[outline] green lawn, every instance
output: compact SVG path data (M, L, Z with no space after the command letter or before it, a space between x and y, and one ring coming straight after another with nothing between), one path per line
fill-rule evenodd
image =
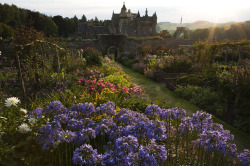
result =
M123 65L124 72L130 76L132 81L141 86L150 97L153 103L158 105L163 108L166 108L177 107L185 109L187 111L187 115L190 116L195 112L200 109L196 106L181 98L177 96L172 92L160 84L147 78L141 74L134 71L124 66ZM213 117L214 122L218 123L223 124L224 128L230 130L232 134L236 135L235 136L235 142L240 152L244 149L250 149L250 135L240 131L237 129L215 117Z

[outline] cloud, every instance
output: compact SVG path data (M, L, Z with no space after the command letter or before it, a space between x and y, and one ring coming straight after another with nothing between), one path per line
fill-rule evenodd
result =
M147 8L149 12L149 15L151 15L155 12L157 12L158 22L164 21L175 22L179 22L181 17L183 17L183 22L193 22L199 20L215 21L220 22L235 21L239 21L250 20L250 0L239 0L235 1L221 0L212 0L208 1L196 0L179 0L171 1L163 0L147 1L141 2L143 1L127 0L126 5L127 9L131 9L132 12L136 14L139 9L140 14L143 15L145 14L145 9ZM1 0L1 3L15 4L19 7L26 8L32 10L38 11L45 14L54 16L55 15L61 15L64 17L73 17L75 14L79 19L84 13L88 20L96 16L100 19L111 19L112 14L113 10L117 13L119 13L123 4L124 0L69 0L71 1L65 0Z

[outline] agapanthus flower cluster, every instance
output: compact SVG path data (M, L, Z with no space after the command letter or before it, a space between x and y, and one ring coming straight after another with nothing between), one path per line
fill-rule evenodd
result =
M150 116L159 115L160 115L162 111L160 107L156 105L152 104L153 105L149 105L146 109L146 115Z
M234 157L238 157L244 164L248 161L249 151L245 151L243 154L237 155L237 148L235 144L231 144L233 137L228 130L224 130L221 124L212 123L211 115L203 112L198 112L191 117L185 117L185 110L176 108L168 109L162 109L156 105L149 105L146 110L147 115L122 108L117 112L115 112L115 103L110 101L101 105L97 108L90 103L81 103L73 105L70 109L65 108L60 102L56 101L51 103L43 109L39 108L30 113L29 118L50 117L49 121L41 127L37 139L38 143L42 145L44 150L56 149L61 143L74 145L75 149L73 159L74 164L85 165L140 165L160 165L164 163L168 157L166 147L164 142L168 139L174 140L178 137L182 137L188 134L196 134L197 140L193 141L194 147L198 148L202 146L207 151L217 150L224 154L228 152ZM101 119L96 120L95 117L101 115ZM28 132L31 130L19 130ZM93 150L92 146L98 149ZM174 120L178 125L173 122ZM178 131L178 133L173 132Z
M239 154L238 157L242 163L246 166L249 166L250 164L250 151L247 149L245 149L243 153Z
M115 115L115 103L110 101L104 104L100 104L100 111L102 114L105 113L108 115L112 116Z
M91 145L87 144L85 144L81 146L74 151L73 158L73 162L74 164L85 165L90 166L98 164L101 161L102 157L102 156L97 153L97 150L94 150Z
M204 112L197 111L197 112L193 114L192 121L193 125L197 128L195 129L202 131L208 129L212 123L212 115L208 113Z
M148 146L146 146L140 145L139 149L137 153L130 153L128 156L127 161L128 165L137 166L137 165L141 165L156 166L164 163L167 158L167 151L163 145L158 145L156 144L154 138Z
M165 128L166 124L165 125L164 121L154 120L156 121L151 120L147 126L147 135L149 139L162 140L166 139L167 138L166 131L166 126Z
M160 118L167 120L172 119L182 118L186 115L186 111L184 109L180 109L176 107L177 108L166 109L162 109L161 113L159 114Z
M181 136L185 136L187 133L188 132L192 131L194 128L192 121L193 120L189 117L185 117L181 119L181 123L179 125L178 131L179 131Z

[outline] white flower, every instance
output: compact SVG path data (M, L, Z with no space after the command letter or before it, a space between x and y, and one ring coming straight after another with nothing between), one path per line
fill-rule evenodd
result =
M31 130L27 124L25 123L21 124L19 127L18 125L18 130L19 132L24 134L31 131Z
M35 124L37 120L35 118L31 118L27 120L29 121L28 122L31 124Z
M22 108L20 108L20 111L24 113L25 114L27 114L27 110Z
M21 101L19 99L15 97L12 97L5 100L5 106L9 107L12 106L12 105L17 106L17 104Z

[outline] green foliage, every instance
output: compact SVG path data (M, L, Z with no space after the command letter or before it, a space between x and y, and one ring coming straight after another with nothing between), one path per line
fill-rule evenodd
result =
M12 27L5 24L4 23L0 23L0 37L2 37L4 39L9 38L14 36L14 33L15 31Z
M147 37L127 37L128 39L133 40L140 40L138 41L143 40L163 40L165 39L160 36L149 36Z
M186 86L178 86L175 91L175 92L177 95L186 99L192 103L205 110L211 113L215 113L219 115L221 115L225 109L225 104L220 95L214 91L213 92L210 88L206 88L195 86L190 85Z
M118 85L122 87L127 86L125 87L129 87L130 85L127 80L128 79L125 79L122 75L116 74L112 75L110 75L105 77L104 80L104 81L111 82L116 85Z
M165 39L166 38L171 38L172 37L170 33L166 30L163 30L159 33L160 37L161 37Z
M74 57L70 59L70 62L69 60L66 67L65 65L66 72L68 73L78 70L82 70L86 68L86 62L85 58L78 58Z
M197 41L203 40L201 41L207 40L207 39L209 35L209 29L207 28L205 29L198 29L194 30L191 34L191 39Z
M83 22L87 22L87 19L85 15L83 14L80 20L79 21Z
M199 76L194 74L192 74L185 76L181 77L177 80L177 84L179 85L186 84L190 85L203 86L204 84L203 79L202 81L202 77Z
M133 64L132 68L136 71L142 74L143 74L145 69L147 66L147 65L141 62Z
M135 55L131 54L132 53L124 52L126 53L122 53L119 59L117 59L118 62L124 65L132 68L132 66L135 62Z
M49 17L45 17L47 18L44 18L44 23L45 21L46 26L44 30L44 31L47 37L48 36L58 36L58 28L54 21L50 18Z
M37 118L36 123L30 121L29 122L25 112L21 111L20 102L15 105L17 106L13 105L4 107L3 111L0 112L0 126L1 124L0 133L0 165L8 166L9 165L13 166L26 165L30 164L28 158L32 158L34 154L37 154L39 147L36 147L35 141L36 133L31 131L37 131L41 126L41 122L43 123L45 122ZM22 128L23 125L27 126Z
M139 52L143 55L152 54L152 46L150 45L139 45L138 48Z
M87 65L90 66L96 65L97 66L102 66L103 62L103 58L101 52L98 51L93 48L87 48L83 50L82 53L83 58L85 58L86 62Z
M247 133L250 133L250 127L249 129L250 121L250 117L240 116L238 116L235 121L234 123L234 127L235 126L239 129Z
M151 104L150 99L148 96L137 96L135 95L130 98L125 101L127 102L125 102L123 107L125 108L125 107L131 110L136 111L143 113L145 113L144 111L149 104Z
M154 78L155 80L155 73L158 71L153 67L151 68L147 67L146 69L145 67L144 74L145 76L153 80Z
M160 58L156 63L155 65L156 67L157 68L164 71L168 73L178 73L185 72L185 73L189 71L192 65L192 62L188 57L184 56L167 56Z

